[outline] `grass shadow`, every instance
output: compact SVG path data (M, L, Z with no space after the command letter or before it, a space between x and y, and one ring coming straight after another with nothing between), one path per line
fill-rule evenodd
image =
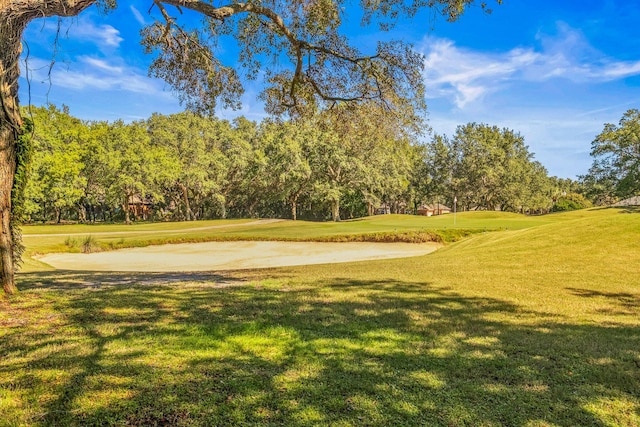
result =
M44 289L55 290L103 289L112 287L145 286L161 286L173 284L183 284L217 287L224 287L240 285L245 280L233 275L233 271L228 274L220 272L168 272L152 273L146 272L142 273L132 272L105 272L62 270L45 272L20 273L18 277L20 288L26 290Z
M11 324L0 342L0 388L10 396L28 394L30 398L20 402L36 409L21 418L17 409L9 414L31 425L364 425L377 426L398 425L467 426L476 425L619 425L638 419L640 328L540 321L538 315L499 299L461 296L450 289L420 281L362 280L334 277L311 283L248 280L241 286L217 286L224 283L242 284L241 277L199 273L187 280L168 275L101 275L63 272L58 275L34 274L23 279L30 283L15 304L16 316L28 316L32 324ZM620 299L626 296L588 294L586 290L572 289L579 297ZM97 280L103 283L96 289L90 284ZM199 286L182 286L191 281Z

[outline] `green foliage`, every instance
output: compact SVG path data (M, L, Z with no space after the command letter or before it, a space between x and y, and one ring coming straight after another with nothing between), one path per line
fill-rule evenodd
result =
M460 210L498 210L533 213L547 212L552 205L551 183L546 170L540 163L532 160L533 156L524 143L524 137L513 131L483 124L471 123L458 127L452 139L436 134L427 145L423 165L416 168L414 182L419 202L432 204L444 203L452 207L454 197Z
M38 217L43 220L50 219L46 216L52 211L54 221L61 221L64 211L73 208L82 198L86 181L81 172L83 167L81 160L84 148L83 143L86 137L86 126L80 120L69 115L65 108L64 112L54 106L50 105L46 107L32 108L34 128L33 135L33 159L25 194L28 201L25 205L26 209L25 213L31 217Z
M251 80L263 75L265 87L261 95L270 113L307 117L340 103L374 103L401 118L406 110L424 110L423 57L402 40L380 41L373 52L363 52L341 33L341 23L354 15L361 18L363 25L377 24L380 30L389 31L400 16L412 17L422 9L431 9L433 16L442 15L449 21L456 21L475 0L448 0L405 2L401 1L379 2L364 1L356 5L343 0L303 2L233 2L225 6L197 1L186 3L173 0L156 1L159 19L142 30L142 43L146 52L156 54L150 68L150 74L163 79L176 90L182 102L191 110L214 115L217 104L229 108L238 108L240 98L244 92L241 76ZM204 26L189 25L172 7L204 15ZM230 35L239 49L237 57L231 60L222 57L220 47ZM275 60L287 65L280 67L267 67L266 62ZM486 2L481 2L482 10L489 11Z
M583 195L575 193L567 193L560 197L554 204L552 209L554 212L565 211L577 210L591 207L592 203L583 196Z
M258 124L241 117L231 122L187 112L168 116L156 114L144 122L82 122L51 106L35 110L37 132L34 167L24 202L31 219L51 220L76 219L82 222L112 219L129 221L142 219L185 220L233 217L275 217L334 220L373 215L377 207L384 203L393 212L411 211L421 203L453 205L453 198L457 197L459 210L478 209L536 213L547 212L563 191L581 191L574 182L547 177L547 170L532 158L521 136L510 130L472 123L459 128L453 139L437 135L425 146L416 145L423 127L419 117L407 115L402 120L371 103L356 107L340 105L309 118L286 121L270 119Z
M30 118L24 118L23 126L16 142L16 171L14 176L14 180L11 192L11 208L10 231L12 235L12 251L14 266L17 269L20 265L25 247L22 242L22 235L20 227L22 223L26 218L25 211L25 189L27 185L29 173L33 155L33 143L32 139L33 123Z
M582 179L586 186L592 200L599 204L611 203L617 199L640 194L640 111L636 109L631 109L624 114L617 126L609 123L605 124L603 131L596 137L592 143L591 155L594 159L588 174Z

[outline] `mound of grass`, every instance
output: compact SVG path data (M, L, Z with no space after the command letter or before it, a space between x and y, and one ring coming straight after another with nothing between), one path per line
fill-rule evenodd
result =
M286 221L257 225L244 225L248 220L229 220L177 223L144 224L131 226L111 225L34 226L25 228L25 243L27 247L27 256L57 252L80 252L81 240L88 235L93 235L92 250L107 250L154 245L219 241L250 241L254 240L277 241L312 241L335 242L358 241L381 242L453 242L471 234L485 231L523 229L548 223L550 219L498 212L468 212L457 215L455 227L453 214L436 217L422 217L406 215L384 215L336 223L328 222ZM57 232L75 230L92 231L87 234L65 235Z

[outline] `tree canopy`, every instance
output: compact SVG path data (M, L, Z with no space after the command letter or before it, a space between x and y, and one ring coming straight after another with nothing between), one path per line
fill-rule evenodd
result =
M548 176L545 167L535 161L518 132L477 123L460 126L453 137L435 135L426 145L413 128L388 115L383 121L376 115L368 115L371 108L334 108L307 120L281 120L270 118L256 124L240 116L232 122L187 112L169 115L153 114L148 120L133 122L84 122L55 107L32 108L36 128L31 176L25 191L25 213L30 221L79 221L188 220L233 217L273 217L297 219L336 220L371 215L382 206L392 213L414 213L423 204L451 204L457 196L459 210L499 210L534 213L562 210L585 206L576 195L581 189L577 183ZM54 191L45 190L61 177L68 181Z
M622 198L640 194L640 110L632 109L626 112L617 125L608 123L604 125L604 129L593 141L591 147L591 155L594 159L588 175L583 178L584 182L588 185L592 198L606 202L610 202L617 198Z

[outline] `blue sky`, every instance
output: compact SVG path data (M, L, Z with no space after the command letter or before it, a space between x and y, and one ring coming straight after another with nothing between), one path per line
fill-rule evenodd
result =
M436 133L452 135L458 125L475 122L509 128L521 133L530 149L551 175L573 178L588 171L590 144L606 123L617 123L626 110L640 105L640 2L617 0L539 0L535 2L520 0L505 0L490 16L474 6L455 24L425 13L393 30L391 36L410 42L425 55L425 79L430 125ZM33 21L25 32L24 59L20 95L21 103L67 105L74 116L90 120L145 119L155 112L170 114L183 109L168 87L161 81L147 77L147 67L151 59L139 44L139 30L152 19L148 16L149 3L139 0L121 3L117 11L105 16L92 8L75 18L63 21L57 51L53 51L57 23L55 19ZM243 115L255 121L266 117L258 97L260 81L247 85L242 109L236 112L220 111L219 116L226 118ZM345 29L363 51L381 36L373 28L361 29L354 18Z

